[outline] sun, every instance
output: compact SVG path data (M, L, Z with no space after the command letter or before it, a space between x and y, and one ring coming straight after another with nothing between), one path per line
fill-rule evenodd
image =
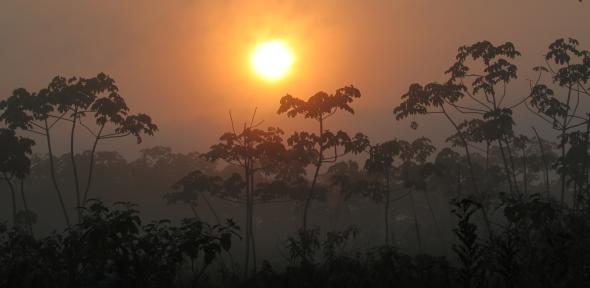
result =
M285 41L279 40L271 40L258 44L254 50L251 57L251 62L252 68L257 75L264 79L271 81L276 81L286 76L290 71L294 61L294 57L293 53Z

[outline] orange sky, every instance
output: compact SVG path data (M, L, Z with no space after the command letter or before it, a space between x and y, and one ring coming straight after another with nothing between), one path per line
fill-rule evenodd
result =
M522 80L533 74L530 68L542 63L542 54L549 43L559 37L576 37L585 49L590 49L590 3L580 3L576 0L416 0L360 1L195 1L188 0L82 1L48 0L42 1L4 0L0 4L0 98L9 95L14 88L23 87L33 90L41 88L54 76L90 76L102 71L114 77L133 111L149 113L162 129L158 136L147 140L142 146L169 145L181 151L204 150L213 143L222 132L230 129L227 112L231 108L236 119L246 120L256 106L266 125L286 126L288 130L305 127L305 119L290 120L275 114L280 97L287 93L305 98L320 90L330 92L350 83L361 89L363 96L354 106L357 111L355 117L345 116L332 120L350 132L363 131L373 139L408 138L428 134L428 130L410 131L407 122L395 122L391 110L412 82L423 82L443 79L442 73L451 63L458 46L481 40L513 41L523 53L520 73ZM271 85L255 77L248 66L249 54L256 43L267 38L282 38L292 45L298 56L291 76ZM137 151L133 139L104 145L103 149L119 147L124 151ZM447 129L447 124L436 131Z

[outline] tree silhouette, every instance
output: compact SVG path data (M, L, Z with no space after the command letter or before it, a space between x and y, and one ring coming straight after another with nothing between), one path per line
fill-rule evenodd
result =
M506 106L502 105L508 94L506 87L512 80L517 78L517 66L510 62L521 54L512 43L508 42L497 46L488 41L481 41L469 46L463 46L458 49L456 60L446 72L449 76L448 80L442 84L433 82L423 86L419 84L412 84L407 93L402 96L403 102L393 110L397 120L414 115L435 114L443 114L454 128L456 133L448 139L453 143L464 148L469 166L472 187L477 196L480 192L469 147L474 143L497 143L501 152L508 186L511 192L519 192L514 167L514 163L510 146L514 136L513 131L512 109L524 103L528 97L516 101ZM460 122L453 120L450 109L464 116L473 116L474 118ZM468 61L478 61L483 68L478 71L469 66ZM491 233L486 210L484 206L482 211L486 220L487 230Z
M368 150L368 157L361 172L356 162L340 162L329 167L328 172L332 183L339 186L347 201L352 195L359 194L372 200L376 203L384 205L384 216L385 246L390 245L390 204L407 197L411 199L415 226L419 245L422 246L422 241L419 232L417 215L413 195L413 190L422 190L425 194L430 212L438 228L438 223L431 206L426 190L428 176L433 173L432 163L424 163L435 149L429 139L422 137L410 142L396 139L377 144L371 145ZM392 199L391 191L401 191L405 188L409 191Z
M352 86L347 86L338 90L333 94L328 94L324 92L319 92L312 96L306 101L287 95L281 98L278 114L287 114L288 117L293 118L297 116L302 116L307 119L315 120L319 126L319 134L304 132L296 132L287 140L292 149L298 153L300 158L305 162L315 166L315 171L305 201L303 214L302 229L306 230L308 226L308 216L311 200L313 199L320 170L323 164L336 162L341 157L349 153L359 153L363 151L368 143L367 137L360 133L356 134L354 137L350 137L346 132L340 130L334 133L324 127L324 121L340 110L353 114L355 112L350 105L355 99L361 96L360 90ZM332 149L334 154L326 157L326 153L331 153ZM340 147L341 151L337 151Z
M559 131L559 147L561 151L561 156L557 165L561 180L561 190L560 201L564 205L567 181L571 174L572 179L582 180L584 178L568 172L576 172L567 168L568 164L567 157L569 146L573 153L579 154L575 158L569 157L570 160L579 159L586 156L579 153L586 150L582 147L586 141L580 139L581 134L575 129L580 127L584 129L590 121L588 115L579 111L580 107L584 105L583 96L590 97L590 87L588 82L590 78L590 51L578 49L579 42L574 39L559 39L551 43L545 56L545 65L535 67L534 70L539 72L539 76L543 73L549 73L555 89L550 88L547 84L540 84L541 75L532 88L532 94L529 101L529 110L546 122L554 129ZM579 193L578 188L584 185L588 181L580 182L575 183L573 199L574 204ZM572 145L575 141L579 145ZM582 174L587 173L584 168Z
M384 186L377 182L376 185L367 185L367 187L374 187L377 189L373 189L373 199L378 200L383 193L385 196L383 200L378 202L384 202L384 217L385 239L385 244L390 245L390 227L389 220L391 199L392 179L392 174L395 167L393 167L395 157L400 155L401 151L401 146L400 142L396 140L392 140L381 144L372 145L369 151L369 157L365 163L365 168L370 175L377 175L381 178L385 178L385 184ZM384 187L384 191L379 188ZM378 195L374 195L376 191Z
M44 89L37 93L30 93L26 90L21 88L15 90L11 96L4 100L0 101L0 110L2 110L2 114L0 114L0 120L4 122L9 128L14 129L18 128L31 133L41 135L45 137L49 158L50 170L53 187L55 189L66 224L69 226L70 222L66 206L64 202L62 192L58 185L55 173L55 166L51 138L51 130L59 120L63 118L65 113L61 115L54 113L55 108L54 103L55 101L48 96L48 89Z
M17 224L17 215L16 192L12 182L14 178L21 181L21 195L25 211L25 226L32 233L31 213L28 207L22 181L30 172L31 162L29 156L32 152L33 140L16 136L14 130L2 128L0 131L0 145L3 149L0 149L0 172L9 187L11 197L13 224L15 227Z
M129 109L120 95L113 79L101 72L94 78L83 78L73 77L68 79L58 76L52 79L48 86L36 93L30 93L22 88L15 90L9 98L0 102L0 110L3 110L0 119L13 129L19 128L32 133L45 136L50 160L50 168L53 181L67 225L70 225L68 213L56 178L51 141L51 129L60 121L70 122L70 159L72 166L76 203L76 207L82 207L87 198L92 178L95 151L99 140L117 138L133 134L140 143L142 134L153 135L157 128L152 122L150 117L144 114L128 115ZM84 194L81 192L79 175L75 155L75 149L76 129L80 126L84 127L95 139L91 152L90 167ZM84 123L86 114L93 114L99 131L94 131ZM103 133L105 125L112 125L114 130L112 133ZM82 217L78 211L78 220Z
M256 248L254 234L254 206L258 197L264 197L263 189L258 189L255 182L257 174L271 174L279 168L276 164L289 158L288 153L283 143L283 131L278 128L270 127L265 130L257 129L258 124L254 123L255 112L250 123L245 123L241 132L234 131L223 134L220 138L220 143L211 146L210 151L202 156L211 161L222 160L231 165L241 169L241 174L235 173L223 181L222 186L216 185L218 189L212 190L213 194L223 199L240 203L245 205L246 209L245 225L246 229L245 236L245 249L244 276L250 275L250 260L254 271L256 271ZM203 187L202 183L215 183L219 180L206 180L210 182L195 183L203 189L209 188L210 186ZM280 197L281 190L274 190L272 197ZM252 258L249 257L252 251Z

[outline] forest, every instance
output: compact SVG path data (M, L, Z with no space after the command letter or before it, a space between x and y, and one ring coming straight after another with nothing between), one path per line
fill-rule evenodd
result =
M120 152L100 150L103 143L126 136L139 142L159 132L157 122L147 114L131 112L114 79L102 72L90 78L57 76L37 92L20 87L0 101L0 168L7 219L0 221L0 287L472 287L590 287L590 110L590 52L575 39L563 38L550 43L534 68L516 65L522 52L511 42L480 41L460 47L439 80L426 83L408 83L405 94L390 96L400 100L383 121L403 123L420 132L422 119L436 119L438 125L453 129L441 144L425 135L411 140L400 135L378 143L360 131L351 131L331 117L337 114L355 114L355 103L363 94L361 88L352 85L302 98L287 94L277 104L275 112L295 123L308 123L313 129L299 130L289 135L281 128L259 120L255 111L245 124L234 120L230 111L231 131L219 131L220 139L207 150L182 154L162 145L141 149L136 159L125 158ZM68 137L68 153L55 154L54 137ZM79 138L82 133L93 138L91 146L80 151ZM536 121L517 123L515 114L533 116ZM67 127L67 135L56 135L56 125ZM518 76L522 73L535 72L533 80ZM526 87L524 94L514 86Z

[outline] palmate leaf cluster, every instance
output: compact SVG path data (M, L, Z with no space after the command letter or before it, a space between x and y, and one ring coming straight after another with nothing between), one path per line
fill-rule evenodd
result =
M74 77L68 78L57 76L51 80L47 87L36 92L30 92L22 88L16 89L8 99L0 101L0 120L7 124L8 128L47 133L47 131L40 131L43 127L41 122L46 121L55 122L66 119L83 119L87 114L92 115L97 126L103 126L107 124L114 124L114 134L109 136L130 134L136 137L138 144L142 141L142 134L153 135L158 129L149 116L141 113L134 115L129 115L129 108L124 99L120 94L114 80L104 73L99 73L96 77L88 78L82 78ZM46 125L45 130L51 127Z
M359 90L353 86L346 86L339 89L333 94L329 94L325 92L319 92L310 97L307 101L296 98L290 95L281 98L280 105L278 112L280 114L286 113L288 117L292 118L301 115L306 118L318 119L323 118L333 114L338 110L342 110L350 113L354 113L353 109L350 105L354 100L356 98L360 98L361 94Z

